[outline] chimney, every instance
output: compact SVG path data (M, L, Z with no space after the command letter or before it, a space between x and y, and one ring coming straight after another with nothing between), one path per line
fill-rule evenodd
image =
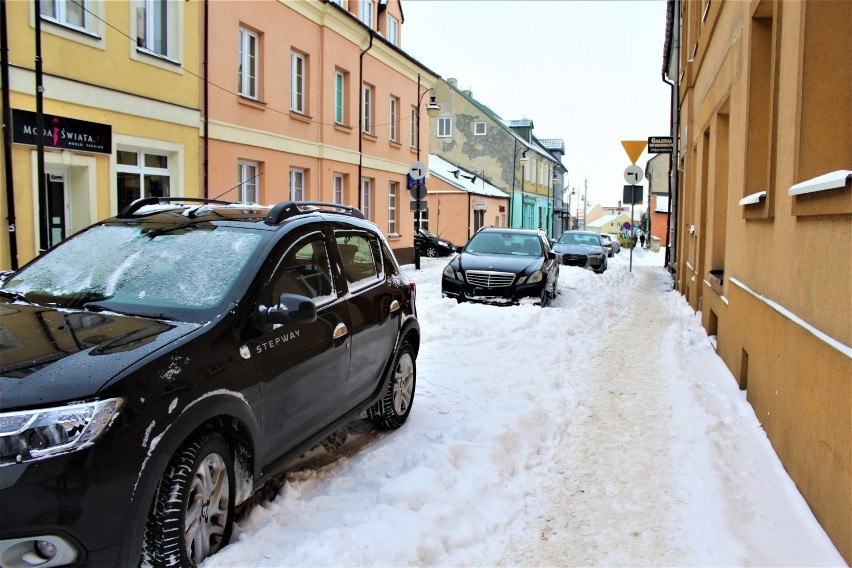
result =
M472 98L472 91L470 90L466 90L462 91L464 95L468 97L468 98Z
M457 88L457 83L458 85L457 79L453 78L448 78L447 81L447 83L451 86L455 88Z

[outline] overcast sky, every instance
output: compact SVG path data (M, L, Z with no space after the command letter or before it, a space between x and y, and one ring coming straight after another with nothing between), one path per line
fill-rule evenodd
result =
M528 118L534 121L536 137L564 139L567 151L562 163L568 168L568 184L580 192L588 179L588 204L614 205L621 199L625 168L631 163L621 144L621 140L645 140L650 136L669 135L670 88L661 79L666 13L666 0L596 1L562 0L401 0L405 20L401 36L403 49L441 77L458 79L460 89L470 89L474 97L506 119ZM653 154L643 153L637 162L643 169ZM572 210L576 211L577 197L573 197Z

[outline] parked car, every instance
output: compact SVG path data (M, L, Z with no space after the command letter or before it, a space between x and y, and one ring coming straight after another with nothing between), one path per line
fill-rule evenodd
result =
M420 254L429 257L446 256L455 253L455 245L445 239L441 239L437 236L424 229L420 229L414 234L415 246L419 247Z
M578 266L590 269L598 273L603 273L607 268L607 252L602 243L600 234L588 231L569 230L563 233L553 247L554 251L559 255L560 261L563 265Z
M614 247L613 242L610 237L606 234L600 234L601 243L607 253L607 257L611 258L614 254Z
M614 255L620 253L621 247L620 241L618 235L613 233L607 233L603 234L609 237L612 247Z
M483 228L474 235L457 256L452 259L444 269L442 277L442 295L460 301L474 301L496 304L513 304L526 297L537 298L541 306L547 306L556 295L559 269L555 253L551 250L549 241L543 231L534 229Z
M285 202L270 208L197 199L149 198L134 202L119 214L68 239L6 278L0 289L0 473L0 556L3 566L173 566L195 566L229 542L235 507L290 462L350 420L364 415L383 428L394 429L404 424L412 409L420 334L415 307L415 285L401 271L380 229L351 207Z

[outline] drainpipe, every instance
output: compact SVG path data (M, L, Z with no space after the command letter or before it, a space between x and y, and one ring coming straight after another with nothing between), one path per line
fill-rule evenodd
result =
M667 221L666 226L666 238L667 244L664 259L664 267L668 267L671 273L676 271L675 261L677 240L677 208L675 204L678 192L678 187L679 109L678 101L679 97L680 75L679 71L680 59L680 0L669 0L672 5L672 27L671 31L672 37L673 56L676 63L676 72L673 81L667 80L665 67L662 71L662 81L670 86L671 92L670 127L673 140L673 147L670 162ZM673 213L675 222L675 230L672 234L671 227Z
M204 83L203 84L203 102L204 106L203 123L204 128L203 139L203 172L202 170L204 198L209 198L209 101L208 97L209 93L209 78L208 73L209 69L208 58L209 36L209 0L204 0L204 7L203 55L204 59L203 64Z
M359 60L359 80L358 84L359 92L359 102L357 111L359 116L358 123L358 151L359 157L357 182L358 208L362 210L362 193L361 189L362 179L363 155L363 138L362 134L363 124L363 59L366 53L372 48L374 36L372 30L369 30L369 45L360 53Z
M39 255L47 250L49 242L49 216L47 190L45 182L44 143L43 81L41 47L41 33L40 0L36 0L33 4L35 23L35 60L37 132L37 177L39 218L39 234L40 238Z
M0 60L0 71L2 78L3 131L7 213L9 244L10 266L13 271L18 269L15 207L14 198L14 191L12 153L11 110L10 103L8 43L6 15L6 2L0 2L0 52L2 56Z

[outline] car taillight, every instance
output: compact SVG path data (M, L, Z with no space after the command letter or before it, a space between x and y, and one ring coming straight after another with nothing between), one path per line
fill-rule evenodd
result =
M412 296L412 300L416 300L416 283L413 281L410 282L410 287Z

